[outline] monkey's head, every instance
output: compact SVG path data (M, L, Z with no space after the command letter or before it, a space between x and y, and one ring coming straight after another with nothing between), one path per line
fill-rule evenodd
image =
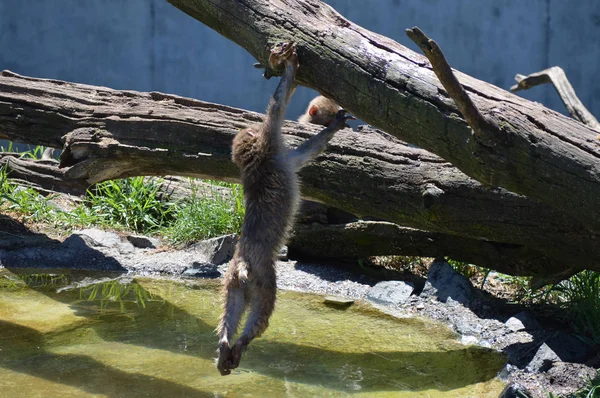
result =
M241 130L235 135L232 145L232 160L240 169L244 169L254 158L254 153L257 149L256 146L262 125L255 125Z
M334 121L336 113L342 108L333 101L323 96L318 96L311 101L307 109L306 113L299 118L299 122L315 124L327 127Z

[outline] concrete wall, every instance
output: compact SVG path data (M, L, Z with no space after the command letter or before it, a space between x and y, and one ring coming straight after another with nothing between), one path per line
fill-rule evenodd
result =
M26 75L60 79L121 89L166 92L263 112L277 80L265 81L253 66L254 59L242 49L162 0L0 0L0 68ZM582 100L595 115L600 116L600 80L596 75L600 65L600 0L362 0L326 0L347 18L364 27L390 37L416 50L404 33L405 28L417 25L438 42L454 67L466 73L504 88L512 86L515 73L530 73L554 65L563 67ZM562 112L564 108L551 87L539 87L523 95ZM296 119L315 92L302 88L294 98L287 117Z

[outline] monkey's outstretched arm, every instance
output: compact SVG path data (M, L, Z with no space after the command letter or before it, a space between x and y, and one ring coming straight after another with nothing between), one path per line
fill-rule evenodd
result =
M267 110L267 115L265 121L265 138L268 144L280 143L281 137L280 132L283 125L286 110L292 94L295 89L294 80L298 67L298 59L294 43L285 43L275 47L271 52L270 63L273 70L284 63L285 69L280 81L269 103Z
M312 137L290 152L289 155L290 160L296 171L302 168L307 163L313 159L323 151L331 138L333 137L334 133L342 129L347 126L346 121L356 119L348 114L344 109L338 111L332 124L324 129L315 136Z

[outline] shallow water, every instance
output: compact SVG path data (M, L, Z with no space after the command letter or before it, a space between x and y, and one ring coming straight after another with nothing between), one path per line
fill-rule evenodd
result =
M504 358L499 354L483 349L462 346L443 325L415 319L395 319L358 302L345 310L327 307L320 296L279 291L277 307L268 330L261 338L254 341L242 360L241 368L226 377L220 376L213 363L217 341L214 331L220 310L217 282L204 280L187 283L153 279L137 279L124 284L122 279L83 286L71 276L17 275L0 269L0 397L77 397L96 396L119 397L155 396L160 397L334 397L346 396L367 397L497 397L504 385L494 378L504 364Z

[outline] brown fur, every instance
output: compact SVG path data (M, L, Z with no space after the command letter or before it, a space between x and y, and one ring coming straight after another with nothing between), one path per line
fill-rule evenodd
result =
M244 188L246 212L239 241L224 280L224 310L217 329L220 339L217 366L222 375L227 375L239 365L242 353L251 341L262 334L268 326L268 321L273 311L276 297L276 279L275 264L277 255L289 232L299 201L299 185L296 173L305 163L321 152L334 133L344 127L348 117L342 110L331 125L296 149L291 151L284 145L281 134L285 111L293 90L293 83L298 63L294 45L284 44L271 51L270 64L285 64L285 71L269 105L264 123L246 128L238 133L234 139L232 149L232 158L241 171L241 180ZM230 347L230 341L236 332L242 315L247 308L249 312L246 323L240 336L234 345Z
M303 123L315 124L325 126L329 126L334 121L336 113L342 108L329 98L322 96L316 96L310 103L305 113L298 120L298 122Z

